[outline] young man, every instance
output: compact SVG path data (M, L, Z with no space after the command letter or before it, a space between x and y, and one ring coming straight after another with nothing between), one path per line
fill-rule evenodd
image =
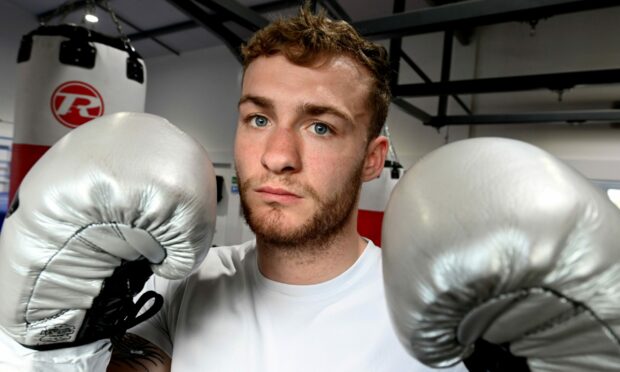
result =
M235 156L244 214L257 240L235 247L213 248L199 272L182 281L174 282L156 278L152 287L166 298L164 307L157 315L133 329L125 339L127 348L116 348L108 371L140 370L157 371L424 371L428 369L408 355L398 341L390 323L384 296L379 248L359 235L356 228L357 204L361 183L376 178L382 170L388 145L386 138L379 135L387 114L390 97L388 82L389 73L385 50L361 38L350 25L303 11L295 18L277 21L257 33L244 48L244 74L235 147Z

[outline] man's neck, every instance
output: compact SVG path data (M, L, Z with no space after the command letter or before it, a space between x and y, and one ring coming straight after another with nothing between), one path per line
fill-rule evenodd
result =
M363 252L367 242L359 236L355 227L346 229L332 239L323 247L310 246L278 247L271 246L257 239L258 266L261 273L266 277L272 280L283 283L300 285L317 284L335 278L353 265Z

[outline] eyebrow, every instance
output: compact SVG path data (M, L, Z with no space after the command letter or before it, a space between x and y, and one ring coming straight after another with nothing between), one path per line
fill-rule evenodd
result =
M250 95L243 95L240 99L238 103L238 107L247 102L251 103L261 108L274 110L274 105L273 101L267 98L258 96Z
M339 110L334 107L326 105L318 105L309 103L305 103L300 111L304 113L312 116L316 116L326 114L334 115L350 123L354 123L353 122L352 118L348 115Z
M303 106L298 109L298 112L304 114L314 116L328 114L336 116L350 123L353 123L353 119L348 115L332 106L309 103L304 103ZM238 102L238 106L249 102L263 109L274 110L274 102L270 99L265 97L252 95L243 95Z

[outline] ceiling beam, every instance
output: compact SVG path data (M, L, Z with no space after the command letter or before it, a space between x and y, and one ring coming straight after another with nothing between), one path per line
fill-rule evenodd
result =
M444 36L442 56L441 72L440 77L440 82L443 83L449 82L450 78L450 74L452 62L454 33L454 30L450 29L444 31ZM448 94L452 93L445 92L439 95L438 106L438 116L446 116L448 107Z
M323 6L331 10L338 18L347 22L350 23L352 22L352 19L342 6L339 4L337 0L323 0L321 1L323 5Z
M295 7L296 8L302 5L302 0L275 0L268 2L254 5L249 8L259 13L266 13Z
M240 48L244 40L223 25L222 20L215 14L206 13L205 9L190 0L166 0L171 4L184 13L198 24L214 33L214 35L223 41L239 62L242 62Z
M454 30L454 35L459 42L463 45L466 46L470 44L473 37L474 29L470 27L466 29L460 29ZM440 6L448 4L463 1L461 0L426 0L425 2L431 6Z
M50 21L54 18L59 15L66 14L83 8L87 6L88 2L87 0L78 0L76 1L63 3L61 6L45 11L36 15L38 22L44 24Z
M219 16L225 16L242 26L251 31L257 31L265 26L270 22L268 20L258 13L234 0L195 0L200 4L214 11Z
M165 35L186 30L201 27L193 20L182 22L147 30L142 31L138 32L128 35L131 40L135 41L158 36Z
M398 97L393 97L391 102L400 108L406 113L416 118L425 123L431 121L433 117L431 115L414 105L402 98Z
M151 37L159 36L196 28L201 27L196 21L191 20L181 22L138 32L127 36L132 40L139 40ZM277 0L269 2L255 5L249 7L253 12L262 13L272 12L299 6L299 0ZM220 19L222 23L231 20L228 16L222 15Z
M463 2L444 5L438 7L422 9L353 23L354 27L363 35L372 39L385 39L393 37L436 32L448 29L456 29L515 21L526 21L547 18L555 15L616 6L620 6L620 1L614 0L521 0L515 1L479 0L472 0Z
M401 57L418 75L425 83L432 83L432 81L428 75L426 75L424 71L414 62L412 58L407 55L405 51L401 50ZM450 94L453 98L462 109L468 114L472 113L470 109L463 101L459 96L455 94Z
M569 123L602 122L620 121L620 110L584 110L580 111L565 111L524 113L502 114L486 114L464 115L447 116L439 117L435 116L424 122L425 125L431 126L438 128L448 125L481 125L504 124L523 124L546 123Z
M139 32L144 31L134 24L118 14L118 13L114 12L114 14L118 20L118 21L123 23L136 30ZM180 53L175 49L171 47L165 43L156 38L152 36L150 38L156 43L162 47L166 49L176 55L180 55ZM110 7L109 3L100 0L96 0L97 6L108 13L112 18L113 9L109 8Z
M37 15L38 21L43 24L47 23L57 16L66 14L83 9L83 8L87 7L90 1L84 0L78 0L73 2L67 2L56 8L44 12ZM174 54L179 55L179 52L163 42L155 38L156 35L149 36L153 41ZM144 32L144 31L117 13L115 14L119 21L129 26L138 31L137 33ZM97 6L108 13L109 11L101 0L95 0L96 7ZM131 37L127 36L132 40Z
M620 69L608 69L604 70L596 70L532 75L462 80L432 83L408 84L399 85L393 88L393 94L397 96L412 97L437 96L448 94L471 94L522 91L544 89L555 91L562 91L580 85L588 85L620 83Z

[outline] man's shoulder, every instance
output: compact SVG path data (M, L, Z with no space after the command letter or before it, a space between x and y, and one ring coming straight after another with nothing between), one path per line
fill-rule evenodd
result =
M222 275L231 276L244 269L244 264L247 259L254 260L255 241L249 241L242 244L229 246L219 246L211 247L209 253L196 274L198 278L205 279L217 277Z

